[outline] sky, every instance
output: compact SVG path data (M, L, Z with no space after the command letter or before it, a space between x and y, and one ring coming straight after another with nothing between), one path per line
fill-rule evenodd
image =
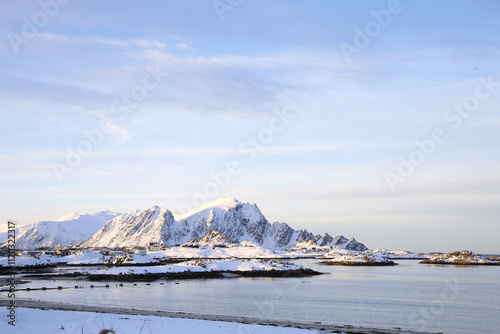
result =
M487 1L305 1L283 0L147 1L108 1L46 0L2 2L0 21L0 221L4 231L9 219L19 226L43 220L53 220L71 212L91 213L103 210L127 212L156 205L181 213L223 196L257 204L269 222L282 221L297 229L354 237L371 248L405 249L413 251L453 251L467 249L479 253L500 253L500 149L500 3Z

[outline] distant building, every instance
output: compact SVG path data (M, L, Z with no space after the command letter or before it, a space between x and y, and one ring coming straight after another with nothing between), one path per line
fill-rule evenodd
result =
M149 251L159 251L163 250L163 246L160 243L156 242L150 242L149 247Z

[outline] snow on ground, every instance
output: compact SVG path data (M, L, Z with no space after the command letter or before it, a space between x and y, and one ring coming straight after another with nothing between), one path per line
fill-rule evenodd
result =
M112 264L121 265L121 267L91 272L93 274L108 274L131 273L139 274L150 273L182 272L189 271L195 272L218 271L238 271L261 270L297 270L304 269L304 267L290 264L285 264L275 260L264 260L264 258L278 258L271 251L258 247L243 247L207 249L200 249L184 247L177 247L166 251L150 252L146 255L132 254L126 254L104 255L98 252L86 250L77 252L67 256L58 256L42 254L36 257L26 255L16 256L15 266L28 266L64 263L68 265L103 264ZM155 266L159 259L182 258L193 260L176 264L160 266ZM8 267L8 258L4 257L0 259L0 265ZM152 266L131 267L126 264L147 264L152 263Z
M486 259L482 258L480 255L477 255L470 251L457 251L457 252L442 254L435 254L431 256L426 260L421 263L433 263L456 264L464 265L471 264L499 264L499 262Z
M229 258L233 257L242 258L276 258L280 256L272 252L274 251L259 246L253 247L237 247L217 248L213 249L208 247L197 248L183 247L172 247L162 251L147 253L156 258L162 257L171 258L184 258L188 259L195 258Z
M430 255L426 253L417 253L404 250L395 250L381 249L378 249L374 250L368 250L364 252L382 255L392 259L427 259Z
M159 260L172 259L223 259L244 258L248 259L252 258L257 259L284 259L302 257L322 257L336 259L339 261L345 261L351 259L359 261L363 255L353 256L356 254L363 254L369 258L377 259L388 258L397 258L401 259L408 258L426 258L430 255L421 253L413 253L405 251L371 250L360 252L341 249L335 249L329 252L325 249L318 251L314 251L307 249L285 250L272 250L255 245L250 244L247 246L229 246L225 248L218 248L202 247L198 248L184 247L172 247L165 250L152 252L148 251L146 255L132 254L123 255L118 252L113 255L103 255L97 251L85 250L78 251L73 254L65 256L59 256L43 254L35 257L27 255L16 256L16 266L40 265L64 263L71 265L116 263L122 256L128 259L119 264L140 264L155 263ZM7 266L8 262L7 256L0 259L0 265ZM349 256L346 258L340 259L341 256Z
M129 254L104 255L98 252L86 250L82 251L78 251L73 254L65 256L62 256L43 254L35 256L25 255L16 256L15 261L15 266L23 266L46 265L64 263L70 265L97 264L115 263L122 258L126 259L125 263L135 264L142 263L155 263L158 261L149 255ZM8 258L3 256L0 260L0 266L8 266Z
M309 257L322 257L326 250L315 252L307 249L285 250L273 250L259 246L253 245L249 247L241 246L236 246L224 248L217 248L213 249L206 247L199 248L181 247L172 247L163 251L151 252L147 253L156 258L164 257L171 258L193 259L198 258L270 258L286 258Z
M245 258L283 258L285 254L289 254L293 255L295 253L286 253L276 254L271 250L260 247L238 247L218 248L212 249L208 247L201 248L179 247L173 247L163 251L147 252L147 255L132 254L124 255L118 253L114 255L104 255L96 251L84 250L78 251L73 254L65 256L60 256L43 254L35 256L25 255L16 256L15 261L15 266L41 265L63 263L76 265L87 264L101 264L114 262L113 258L127 256L128 260L124 263L136 264L137 263L154 263L159 260L172 258L177 259L199 259L203 258L214 259ZM0 260L0 265L8 266L8 258L3 256ZM303 253L297 253L298 256Z
M83 329L83 334L94 334L105 328L114 330L116 334L131 334L146 333L183 333L188 334L195 333L214 334L245 333L264 334L304 334L319 333L316 331L303 329L244 324L229 322L199 320L150 316L113 314L105 314L89 312L46 310L23 308L17 308L15 327L8 324L7 312L2 312L0 316L0 333L27 334L40 333L63 334L81 334Z
M329 263L349 264L347 263L360 264L386 263L392 263L385 255L368 253L369 252L361 252L343 249L337 249L329 252L324 255L324 258L328 259Z
M193 260L169 265L141 267L118 267L95 270L88 271L88 274L95 275L111 275L134 274L152 274L169 273L192 272L236 271L266 271L275 270L279 271L296 270L301 270L305 269L303 266L271 260L259 260L255 259L245 260L230 259L222 260L214 260L206 259L204 260Z

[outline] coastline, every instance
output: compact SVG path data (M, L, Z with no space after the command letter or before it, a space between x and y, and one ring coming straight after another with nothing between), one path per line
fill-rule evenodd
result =
M248 325L255 325L292 328L314 330L331 333L372 334L438 334L435 332L424 332L405 330L399 328L387 329L370 328L348 325L338 325L315 322L306 322L266 319L246 317L205 314L201 314L182 312L160 311L130 308L124 308L108 306L95 306L65 303L59 302L47 302L20 298L16 300L16 308L26 308L44 310L51 310L77 312L98 313L121 315L129 315L152 316L167 318L176 318L209 321L214 321L243 324ZM5 307L9 305L9 300L0 296L0 307Z

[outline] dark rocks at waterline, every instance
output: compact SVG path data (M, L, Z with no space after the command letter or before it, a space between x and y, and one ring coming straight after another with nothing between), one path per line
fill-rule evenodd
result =
M242 277L306 277L324 274L310 269L302 269L300 270L294 270L282 271L278 270L258 271L221 271L199 272L160 273L136 274L130 274L110 275L106 274L88 275L88 281L152 281L162 279L182 279L215 278Z
M387 260L389 261L381 262L361 262L341 261L324 261L320 262L320 264L327 265L348 266L392 266L399 265L393 261Z
M52 272L55 267L56 269L56 265L52 264L43 264L39 265L35 265L17 266L1 266L0 264L0 275L9 274L29 273L30 272Z

